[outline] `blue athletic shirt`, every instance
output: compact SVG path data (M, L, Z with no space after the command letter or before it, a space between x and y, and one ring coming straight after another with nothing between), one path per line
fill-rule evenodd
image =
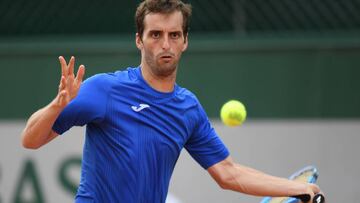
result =
M184 146L192 157L205 169L225 159L229 154L227 149L214 130L209 121L205 112L196 97L188 90L175 84L174 91L167 93L157 91L148 85L142 77L141 68L137 67L113 73L95 75L83 82L77 96L64 109L53 126L53 130L58 134L62 134L73 126L82 126L86 124L86 135L84 144L80 183L74 202L90 202L109 203L113 202L130 203L154 203L165 202L172 173L181 151Z

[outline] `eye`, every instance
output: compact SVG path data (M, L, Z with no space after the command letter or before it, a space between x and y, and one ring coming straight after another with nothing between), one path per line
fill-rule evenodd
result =
M152 32L151 35L152 38L157 39L160 37L160 32Z
M176 39L180 38L181 34L180 36L180 33L176 32L172 32L174 33L170 33L170 36L172 39Z

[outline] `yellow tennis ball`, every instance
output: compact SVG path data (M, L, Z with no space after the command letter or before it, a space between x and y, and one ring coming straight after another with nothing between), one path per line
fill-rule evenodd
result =
M230 126L235 126L240 125L245 121L247 113L245 107L240 101L234 100L230 100L223 105L220 113L221 119L225 125Z

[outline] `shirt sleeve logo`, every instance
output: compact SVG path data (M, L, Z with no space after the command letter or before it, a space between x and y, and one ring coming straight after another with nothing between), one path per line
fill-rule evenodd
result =
M140 112L142 110L146 108L150 108L151 107L147 104L139 104L139 107L135 106L131 106L132 110L136 112Z

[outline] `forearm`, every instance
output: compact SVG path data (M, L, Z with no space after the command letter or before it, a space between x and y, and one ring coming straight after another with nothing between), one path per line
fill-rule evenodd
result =
M291 196L303 194L308 194L312 195L315 193L319 192L319 188L317 186L288 180L288 179L272 176L248 167L243 166L236 163L229 157L209 168L208 171L210 174L223 189L226 189L240 192L252 195L261 196L275 196L279 197L284 196Z
M36 149L50 141L52 137L52 127L57 118L61 112L63 108L59 107L55 100L43 108L34 113L29 119L22 133L22 143L24 147L29 148Z
M228 189L237 191L242 192L248 194L260 196L291 196L309 193L309 189L307 185L303 183L288 180L288 179L268 175L257 170L236 164L231 170L230 173L232 177L229 186L228 184Z

